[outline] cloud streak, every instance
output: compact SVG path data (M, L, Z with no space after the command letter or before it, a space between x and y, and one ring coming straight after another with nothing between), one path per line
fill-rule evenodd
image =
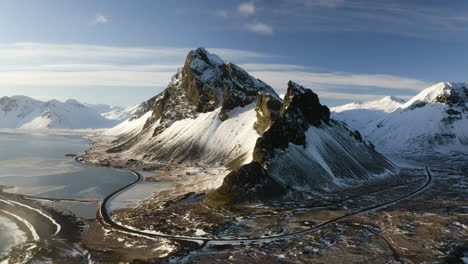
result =
M101 14L97 14L95 17L93 22L96 24L105 24L109 22L109 18L108 17Z
M270 26L266 24L262 23L255 23L253 24L248 24L246 25L246 29L251 32L252 32L265 35L272 35L273 33L273 28Z
M18 87L55 87L59 88L80 87L152 87L160 89L166 87L172 76L183 63L186 55L190 49L184 48L163 48L115 47L106 46L46 44L41 43L19 43L0 46L0 97L2 90ZM228 60L243 61L238 64L253 75L269 84L281 93L285 91L288 81L293 80L317 92L322 96L337 99L374 99L382 96L377 95L365 94L365 89L355 89L355 87L372 87L378 90L393 89L398 94L401 90L420 91L431 84L424 81L398 76L382 74L364 74L340 72L315 72L318 68L290 64L258 63L263 60L271 61L274 57L269 55L250 51L231 49L209 49L210 52L215 53ZM338 91L333 88L340 88L343 92Z
M238 12L242 14L242 15L249 16L254 14L256 10L255 4L252 2L246 2L241 4L240 4L238 8Z
M430 85L430 83L424 81L397 76L382 74L366 74L344 73L337 72L335 73L321 73L298 71L252 71L251 74L265 81L278 90L286 89L286 83L290 80L295 81L305 86L313 89L317 88L325 90L329 87L346 86L351 87L356 86L381 88L390 89L408 89L416 91L420 91Z

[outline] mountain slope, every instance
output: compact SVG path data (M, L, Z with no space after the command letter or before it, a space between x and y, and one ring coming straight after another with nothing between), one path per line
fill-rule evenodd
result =
M138 106L135 106L124 108L125 107L107 105L105 104L83 104L86 106L97 111L99 114L107 119L111 120L115 120L119 122L122 122L130 118L132 115L136 110Z
M341 106L331 108L332 116L334 119L345 121L348 125L354 129L361 131L372 125L375 121L380 119L384 117L388 113L395 111L397 108L402 107L405 101L395 97L389 96L384 97L384 98L377 100L360 103L355 103L355 102Z
M361 127L361 131L365 137L374 143L378 149L387 152L409 151L418 152L428 150L443 150L468 149L468 83L458 83L440 82L424 90L392 112L387 113L367 124L360 123L359 111L351 110L335 113L334 117L344 121L355 127Z
M11 97L4 97L0 98L0 128L21 129L42 129L46 128L61 129L75 129L98 128L105 128L114 126L116 122L103 117L96 111L81 104L75 100L69 100L64 103L54 100L43 102L24 96L15 96Z
M160 94L141 104L130 119L106 132L118 137L107 151L123 157L142 160L175 163L199 163L211 166L226 166L234 171L226 177L222 188L210 196L223 197L218 200L240 201L239 197L249 197L248 193L256 193L256 198L265 197L265 193L284 195L287 188L301 191L330 190L358 184L396 172L395 167L361 138L359 132L348 129L344 123L330 119L330 110L319 103L318 96L310 90L290 81L284 103L270 86L256 79L234 64L224 61L203 49L197 49L189 53L183 68L175 75L167 88Z

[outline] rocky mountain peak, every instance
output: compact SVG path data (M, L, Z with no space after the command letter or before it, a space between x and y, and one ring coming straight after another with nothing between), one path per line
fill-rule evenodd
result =
M404 106L407 110L411 110L423 107L429 103L439 103L444 104L450 107L455 107L463 109L468 110L468 83L439 82L424 90L407 102Z
M296 115L301 114L309 124L316 126L320 125L322 121L327 122L330 120L330 110L325 106L321 105L318 96L312 90L304 88L304 87L292 81L288 81L288 89L286 94L284 98L284 102L281 111L281 116L284 117L288 115Z
M445 83L444 87L442 92L435 97L435 102L442 103L451 107L459 107L468 109L468 83Z
M184 66L174 75L170 84L163 92L140 107L141 111L137 111L135 115L141 116L152 109L154 114L148 121L144 128L153 127L158 121L158 125L155 128L154 135L158 134L177 120L196 117L198 113L205 113L213 111L221 107L219 118L223 121L229 118L229 111L237 107L243 107L255 102L259 94L269 94L279 100L279 98L273 89L263 82L249 75L246 71L234 64L229 62L224 62L221 58L216 55L212 54L202 47L188 52Z
M264 166L274 157L274 149L286 149L290 143L297 145L301 145L305 146L306 138L305 134L311 124L317 127L324 123L328 123L330 119L330 112L328 107L321 105L317 96L313 91L302 86L289 80L288 85L288 89L281 107L279 117L274 121L269 129L258 140L253 153L254 160Z

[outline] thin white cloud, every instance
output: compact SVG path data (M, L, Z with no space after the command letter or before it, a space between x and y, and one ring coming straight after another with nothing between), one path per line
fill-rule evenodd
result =
M24 43L13 43L15 44L0 45L0 60L7 65L21 61L29 64L36 61L44 62L42 61L62 61L65 59L73 59L75 63L85 61L91 61L94 63L97 61L139 61L143 59L149 59L154 61L169 60L173 60L182 61L191 49L189 48L177 48L159 47L151 48L129 47L98 46L94 45L70 44ZM268 55L257 52L243 50L229 49L209 48L209 50L229 60L239 60L249 58L259 58L268 56ZM7 64L7 61L12 62Z
M367 94L351 93L341 93L326 91L318 90L320 91L315 91L321 100L322 99L341 100L364 101L377 100L382 98L386 96L386 95ZM393 95L396 97L402 99L407 100L413 97L414 96L400 95Z
M219 10L215 12L215 16L226 18L229 16L229 13L227 9L221 9L223 10Z
M239 66L248 71L269 71L269 70L273 71L277 70L278 71L301 70L303 70L311 67L308 67L299 65L283 64L260 64L250 63L246 63L244 64L240 64Z
M97 24L105 24L109 22L109 18L106 16L101 14L97 14L94 19L93 22Z
M82 72L78 71L70 72L42 71L25 72L0 72L0 87L25 86L51 87L52 86L70 87L83 86L113 86L144 87L165 87L169 82L174 72L148 72L126 71L90 71Z
M16 87L102 87L106 86L125 87L165 87L174 73L183 63L186 55L190 49L184 48L147 48L49 44L33 43L18 43L20 44L0 45L0 92ZM275 58L268 55L249 51L229 49L207 49L211 52L219 55L226 60L246 61L241 66L250 72L254 76L261 79L279 91L284 93L288 80L293 80L309 88L313 89L325 98L354 100L375 99L379 95L371 95L355 94L360 91L354 87L372 87L384 89L401 89L419 91L431 84L420 80L391 75L379 74L362 74L335 72L327 73L318 73L316 68L290 64L258 63L259 59L266 58ZM336 92L335 88L345 88L350 87L350 92Z
M278 90L285 89L287 83L290 79L310 88L319 87L323 89L327 89L327 87L348 86L352 86L373 87L389 89L408 89L416 91L419 91L430 86L430 83L415 79L383 74L364 74L342 73L319 73L299 71L255 71L251 74L265 81Z
M273 28L270 26L266 24L262 23L257 23L253 24L247 24L246 27L247 30L256 33L266 35L272 35L273 33Z
M241 4L240 4L238 8L238 12L244 15L249 16L254 14L256 10L255 4L252 2L245 2Z
M295 1L301 2L304 6L309 8L312 7L336 7L341 5L345 3L345 0L297 0Z

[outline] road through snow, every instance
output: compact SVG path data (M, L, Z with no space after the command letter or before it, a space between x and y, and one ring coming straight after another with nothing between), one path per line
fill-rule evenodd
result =
M126 234L146 237L150 239L159 238L163 238L181 241L185 241L196 242L203 245L233 245L257 243L263 243L272 241L296 238L307 234L312 233L337 223L362 214L373 212L392 206L397 203L408 198L416 195L426 190L432 184L432 175L427 165L425 168L427 174L426 181L423 185L416 190L412 192L388 202L365 208L328 221L305 230L288 234L284 234L264 237L243 238L235 239L210 238L202 237L179 236L163 234L163 233L145 231L136 229L132 227L122 225L113 221L107 206L111 200L119 194L131 188L143 180L143 177L138 173L134 171L128 171L135 175L136 179L131 183L117 190L106 197L101 204L97 213L97 219L106 226Z

